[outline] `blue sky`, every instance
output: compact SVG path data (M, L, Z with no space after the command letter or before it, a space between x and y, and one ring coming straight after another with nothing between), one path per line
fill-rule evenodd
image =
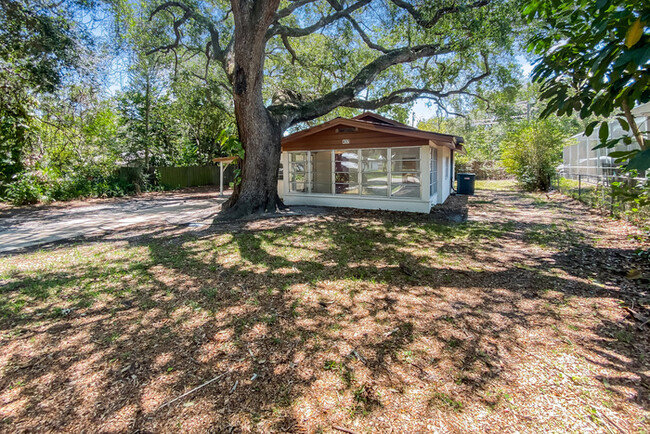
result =
M415 123L417 126L417 122L428 119L436 115L435 107L427 107L428 100L424 99L419 99L415 104L411 112L411 119L408 120L411 121L414 113L415 117ZM519 63L522 69L523 76L528 79L532 70L533 66L525 57L520 55L516 57L517 62Z

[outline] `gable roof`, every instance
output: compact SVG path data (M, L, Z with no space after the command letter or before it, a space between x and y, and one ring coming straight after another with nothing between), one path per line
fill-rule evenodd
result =
M446 134L437 133L421 130L384 117L374 113L366 112L351 119L338 117L334 119L313 127L297 132L283 138L282 145L296 142L314 134L339 126L344 126L372 131L394 135L428 140L434 144L440 146L445 146L461 152L464 141L463 137Z

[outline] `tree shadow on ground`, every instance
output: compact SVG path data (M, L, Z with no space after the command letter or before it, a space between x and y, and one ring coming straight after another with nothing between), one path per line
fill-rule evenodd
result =
M648 354L647 336L624 324L626 339L615 339L622 324L598 318L603 298L626 300L626 295L588 277L590 258L574 262L587 247L603 258L621 255L632 258L632 251L586 246L582 237L554 223L470 222L454 225L399 214L343 211L322 218L300 217L229 224L197 230L155 226L121 230L92 242L54 249L57 259L31 273L22 265L10 270L1 285L2 377L2 425L13 430L214 431L221 432L318 430L328 423L392 416L376 429L400 427L395 412L425 402L421 415L451 414L473 405L494 409L503 403L513 377L520 375L522 359L562 351L577 353L590 363L621 375L607 375L607 390L646 409L648 405L646 363L639 361L639 350ZM221 379L162 409L162 404L219 375ZM622 392L624 377L635 378L636 397ZM536 253L540 245L557 252L547 257ZM584 309L588 302L599 308Z

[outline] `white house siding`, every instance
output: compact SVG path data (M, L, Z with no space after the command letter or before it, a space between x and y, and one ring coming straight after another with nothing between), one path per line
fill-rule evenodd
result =
M430 179L429 175L431 152L431 146L420 146L419 150L420 158L420 198L403 198L357 195L306 193L290 191L290 162L289 152L283 152L281 158L283 170L283 178L279 181L278 190L280 196L286 205L301 205L357 208L428 213L432 205L444 202L449 195L449 178L451 171L449 167L444 171L443 160L448 163L452 151L448 148L442 147L437 147L438 153L437 190L432 196L430 190ZM391 185L387 184L390 192ZM317 149L310 152L319 152ZM389 148L376 148L380 149L391 149ZM441 156L445 156L444 160Z

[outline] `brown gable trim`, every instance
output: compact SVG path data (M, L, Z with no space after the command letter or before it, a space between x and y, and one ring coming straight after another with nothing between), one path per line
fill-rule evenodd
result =
M382 116L372 112L365 112L360 115L353 117L352 119L364 121L368 121L367 118L374 119L380 123L388 124L394 126L404 127L414 129L414 128L402 123L393 120Z
M462 142L462 138L457 138L451 135L429 132L416 129L411 127L394 125L384 125L377 123L355 119L336 118L322 124L287 136L282 139L282 144L287 145L292 144L299 140L309 136L336 126L341 125L367 130L413 138L431 140L439 146L445 146L455 150L457 142ZM310 148L308 144L305 144L304 149ZM289 146L288 147L295 148L295 146Z

